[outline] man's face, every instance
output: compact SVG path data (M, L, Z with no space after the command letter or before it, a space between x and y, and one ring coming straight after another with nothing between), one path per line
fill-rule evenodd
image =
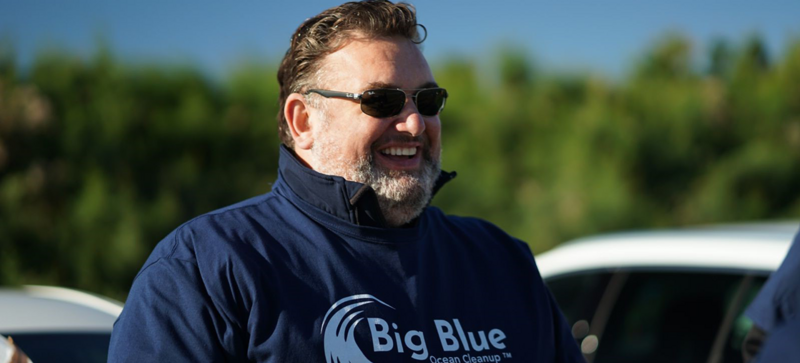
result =
M363 113L357 101L332 98L323 100L324 107L311 116L314 139L310 167L322 173L336 175L372 186L377 193L382 212L391 226L399 226L418 216L429 200L433 185L439 174L440 144L440 121L438 116L422 116L409 96L399 115L385 118L376 118ZM358 93L377 88L399 88L407 90L436 87L430 68L418 48L405 38L355 40L323 59L321 88L338 91Z

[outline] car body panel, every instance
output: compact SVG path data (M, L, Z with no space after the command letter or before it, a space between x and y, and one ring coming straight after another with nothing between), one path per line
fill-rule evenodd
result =
M776 270L787 253L799 223L780 223L769 229L768 224L742 225L646 232L633 232L609 234L574 240L537 256L536 260L541 276L545 279L560 275L583 271L603 269L638 268L662 269L666 267L675 268L699 269L737 270L770 272Z
M0 332L6 333L17 332L33 332L46 331L50 332L73 331L105 331L110 332L114 322L121 312L122 304L94 295L65 288L42 286L26 286L19 289L12 289L6 288L0 289Z

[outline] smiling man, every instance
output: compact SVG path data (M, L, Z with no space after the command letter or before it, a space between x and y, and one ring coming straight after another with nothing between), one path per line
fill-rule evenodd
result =
M449 93L438 85L418 46L425 36L410 5L379 0L342 4L305 21L296 31L278 72L281 110L278 119L281 139L279 176L270 193L206 214L184 224L160 242L134 281L126 306L113 330L109 362L139 361L197 362L202 361L366 363L377 362L579 362L583 360L563 316L542 281L528 247L491 224L477 219L449 216L428 204L437 190L455 175L440 170L442 111Z
M438 115L444 105L448 93L436 85L429 67L413 40L394 35L381 38L354 33L347 44L325 57L319 66L319 83L331 89L348 90L343 92L312 88L293 90L284 103L285 144L293 145L296 156L312 169L324 174L338 176L370 186L376 194L381 214L389 227L400 227L419 215L428 203L436 180L440 173L440 121ZM329 100L319 100L314 97L327 97Z

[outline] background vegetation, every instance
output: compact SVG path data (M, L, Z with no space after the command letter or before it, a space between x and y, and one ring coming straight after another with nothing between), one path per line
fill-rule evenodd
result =
M800 208L800 40L790 44L773 60L757 37L738 43L718 42L707 56L693 55L690 42L679 36L667 36L644 52L639 62L622 78L611 81L595 75L544 72L512 47L503 48L488 72L475 60L455 58L432 65L438 81L452 94L443 116L444 168L460 174L433 202L450 213L484 217L528 242L537 253L571 238L604 231L750 220L797 218ZM252 64L238 68L223 81L213 80L194 68L160 64L126 64L102 48L89 60L61 52L42 53L31 68L23 73L14 62L13 48L6 46L0 53L0 284L52 284L79 288L124 299L132 279L157 241L188 218L267 191L276 175L278 153L275 118L278 94L274 64ZM696 58L706 58L704 69L693 66Z

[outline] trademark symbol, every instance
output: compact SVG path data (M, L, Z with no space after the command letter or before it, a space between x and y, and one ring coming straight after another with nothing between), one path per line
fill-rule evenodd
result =
M504 352L503 354L504 358L512 358L512 354L510 353Z

